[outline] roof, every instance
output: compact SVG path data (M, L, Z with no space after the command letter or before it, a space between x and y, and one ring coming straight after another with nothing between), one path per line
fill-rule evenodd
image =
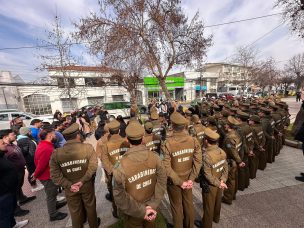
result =
M70 71L94 72L101 72L106 73L113 72L117 72L120 70L116 70L112 68L105 66L82 66L73 65L69 66L63 66L65 67L57 66L52 66L48 67L48 71Z

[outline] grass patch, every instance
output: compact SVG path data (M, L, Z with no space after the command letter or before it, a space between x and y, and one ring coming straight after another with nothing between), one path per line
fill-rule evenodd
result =
M156 227L159 228L166 228L167 226L167 222L164 216L158 211L156 221ZM108 228L124 228L124 220L120 218L117 222L109 226Z

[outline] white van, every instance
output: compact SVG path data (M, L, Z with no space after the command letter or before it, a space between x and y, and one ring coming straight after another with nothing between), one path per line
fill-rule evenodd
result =
M18 116L22 118L25 125L25 126L29 126L31 121L34 119L39 119L43 121L41 122L45 122L52 123L53 121L53 116L51 115L47 115L39 116L29 113L21 112L17 110L12 109L8 109L6 110L0 110L0 129L9 129L10 127L10 122Z
M218 96L222 94L231 94L235 96L239 95L241 93L242 89L240 86L234 85L230 85L226 86L218 87L217 92L217 94Z

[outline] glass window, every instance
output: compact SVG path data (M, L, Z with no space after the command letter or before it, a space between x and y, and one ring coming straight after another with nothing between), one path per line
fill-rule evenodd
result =
M8 114L0 114L0 121L8 121L9 119Z
M33 95L29 95L23 98L24 104L24 105L26 112L35 114L36 115L52 114L51 104L49 96L41 94L31 94Z
M112 95L113 102L114 101L123 101L124 99L123 100L123 95Z
M62 105L62 111L65 112L71 112L71 111L76 109L77 107L78 109L77 100L76 98L70 98L72 99L67 98L63 98L61 99Z
M100 96L96 97L90 97L86 98L88 99L88 105L94 105L94 106L98 105L102 105L104 101L104 97L103 96Z

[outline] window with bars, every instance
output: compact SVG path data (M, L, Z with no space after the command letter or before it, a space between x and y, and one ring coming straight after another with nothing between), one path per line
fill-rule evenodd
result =
M95 97L90 97L86 98L88 99L88 105L94 105L94 106L98 105L102 105L104 102L104 97L102 96L99 96Z
M78 108L77 102L77 98L70 98L72 99L66 98L61 98L62 107L62 111L65 112L71 112L71 111L76 109L77 108Z
M37 115L52 114L51 104L49 96L41 94L31 94L33 95L29 95L23 98L24 103L25 111Z

